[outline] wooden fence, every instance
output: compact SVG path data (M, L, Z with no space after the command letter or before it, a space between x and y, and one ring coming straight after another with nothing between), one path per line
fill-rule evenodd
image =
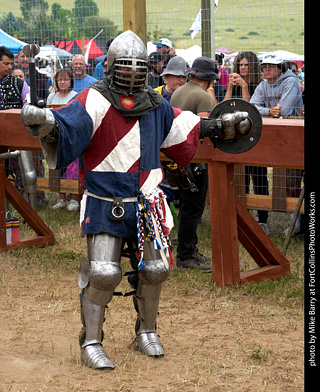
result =
M194 161L208 164L212 246L213 278L214 283L223 287L230 285L275 278L290 273L290 265L287 259L260 227L236 196L234 169L236 165L247 165L304 169L304 119L280 119L264 118L262 135L258 144L249 151L239 154L230 154L214 149L209 139L199 144ZM40 246L53 243L54 239L53 233L42 221L18 192L14 193L12 184L4 177L4 164L0 162L0 250L5 251L19 245L26 246ZM0 134L0 153L8 149L15 149L41 151L39 140L33 138L27 133L20 120L20 110L13 109L0 112L1 129ZM7 245L5 229L5 200L6 196L26 221L35 231L38 237L25 240L21 243ZM254 270L240 272L238 240L240 241L258 265ZM61 190L74 192L75 188L69 187L70 183L64 183L61 179Z

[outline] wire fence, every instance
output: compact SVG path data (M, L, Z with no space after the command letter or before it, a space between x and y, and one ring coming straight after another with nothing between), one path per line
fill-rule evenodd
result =
M214 88L218 103L224 99L238 96L244 98L244 92L237 74L247 81L249 98L251 101L258 85L267 80L270 69L266 64L261 68L264 56L271 52L287 64L280 72L290 69L298 82L299 90L291 94L286 112L282 107L281 116L300 116L303 104L304 82L304 2L287 0L240 0L236 2L229 0L188 0L164 1L146 0L146 25L148 54L158 50L154 42L166 37L171 43L176 55L183 56L191 67L194 59L208 52L218 63L220 79L215 83ZM26 67L25 63L18 61L18 53L25 43L38 43L41 48L38 65L40 73L44 75L43 95L47 97L53 88L55 71L61 67L71 68L72 58L78 54L84 54L87 64L86 73L99 79L103 76L103 72L95 73L107 52L108 41L123 31L123 16L122 1L116 0L103 1L85 0L46 1L42 0L3 0L0 12L0 45L8 46L16 56L16 67ZM295 208L284 207L283 200L298 197L303 183L303 172L295 170L265 168L239 167L236 177L238 195L250 208L284 210L289 210ZM38 175L44 179L49 173L38 157ZM260 96L256 96L253 103L258 106L264 104ZM253 205L253 199L247 197L251 194L258 196ZM269 109L263 115L273 115ZM62 50L58 54L54 53L57 49ZM275 64L271 58L271 64Z

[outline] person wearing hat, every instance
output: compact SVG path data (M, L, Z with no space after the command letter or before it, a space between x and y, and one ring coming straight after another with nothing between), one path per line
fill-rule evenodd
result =
M187 78L185 74L187 67L187 63L183 58L179 56L175 56L169 60L168 64L166 68L161 74L162 79L165 84L153 89L158 92L170 103L172 95L175 90L180 87L186 83ZM175 186L168 183L167 178L165 178L163 182L159 185L167 196L167 200L171 201L179 199L179 189ZM161 161L165 174L167 171L167 166L169 162L165 161ZM172 238L172 244L176 244L176 238Z
M167 38L162 38L152 44L156 45L156 51L162 54L163 55L164 63L164 67L166 67L170 59L175 56L175 50L172 45L172 42Z
M185 84L187 78L185 74L187 67L186 61L180 56L176 56L171 58L165 70L161 74L162 79L165 84L154 89L159 92L164 98L170 102L172 95L177 88Z
M207 264L208 258L199 253L196 245L198 241L197 234L197 228L204 210L206 197L208 186L208 174L206 169L206 165L202 164L193 163L185 169L193 174L192 180L196 187L197 191L194 189L184 189L180 188L180 201L179 216L178 239L176 266L180 268L200 268L206 271L212 271L211 265ZM188 110L201 117L208 117L215 105L214 101L207 91L219 77L216 64L213 60L204 56L194 60L191 68L186 71L186 75L190 77L190 81L184 85L175 90L170 101L172 106L184 110Z
M149 55L148 60L150 70L148 73L148 85L153 88L154 88L158 87L162 85L162 79L160 75L162 71L162 68L164 64L164 61L162 53L158 52L153 52Z
M296 77L292 71L286 67L281 58L274 54L270 53L264 56L261 66L264 76L264 80L256 88L250 102L256 106L262 116L271 116L275 118L278 118L282 116L300 116L303 104L301 91ZM295 176L293 169L290 173L287 169L287 183L292 181ZM268 229L266 224L260 224L264 230L268 233ZM267 184L267 174L260 180Z
M287 69L281 58L276 55L271 53L264 56L261 66L264 76L264 80L257 87L250 101L250 102L256 106L262 116L270 116L278 118L281 116L300 116L303 104L301 91L296 77L291 70Z
M208 117L214 106L215 106L213 100L207 92L208 88L212 87L214 81L219 79L219 76L215 62L211 59L205 56L203 56L194 60L191 68L186 71L186 74L191 78L189 82L174 93L171 103L173 107L180 107L182 110L189 110L201 117ZM186 109L181 108L186 106Z

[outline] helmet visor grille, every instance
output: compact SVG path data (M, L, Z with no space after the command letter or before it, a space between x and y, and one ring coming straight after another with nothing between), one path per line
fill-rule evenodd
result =
M120 89L128 91L138 91L144 88L148 68L146 61L135 59L120 59L115 60L114 75L114 82Z

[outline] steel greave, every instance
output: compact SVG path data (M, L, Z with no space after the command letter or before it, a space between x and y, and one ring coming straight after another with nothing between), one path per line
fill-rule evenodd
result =
M81 355L81 359L85 364L91 368L98 369L102 369L107 368L112 369L115 367L114 365L105 352L103 348L101 343L102 339L102 328L104 320L105 312L105 306L96 305L86 299L86 294L84 294L82 301L82 309L85 323L86 333L86 337L84 342L82 346Z
M136 294L134 300L136 309L138 313L138 319L136 325L136 331L135 350L138 350L148 356L164 356L164 350L156 332L156 321L158 313L159 301L162 284L154 285L144 285L140 283L138 285Z

